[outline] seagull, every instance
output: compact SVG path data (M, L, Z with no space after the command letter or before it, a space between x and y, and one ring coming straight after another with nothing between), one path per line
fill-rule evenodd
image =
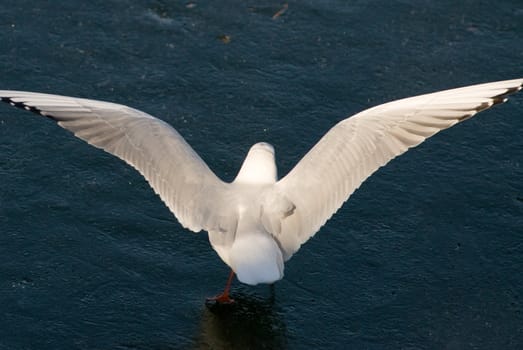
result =
M324 135L287 175L278 179L274 146L264 142L254 144L250 149L235 179L230 183L222 181L206 164L177 131L167 123L146 113L124 105L87 99L21 91L0 90L0 98L4 102L51 119L84 141L120 158L141 173L184 228L196 232L207 231L211 246L231 270L223 293L211 299L219 303L233 303L229 293L234 274L240 282L250 285L262 283L271 284L283 278L284 265L303 244L314 235L368 177L391 160L440 131L472 117L477 113L507 100L507 96L522 89L523 78L469 86L406 98L387 103L365 110L339 122Z

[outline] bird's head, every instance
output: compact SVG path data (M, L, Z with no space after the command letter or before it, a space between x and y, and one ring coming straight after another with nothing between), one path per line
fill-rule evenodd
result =
M260 142L252 146L249 151L234 182L237 183L264 184L271 184L277 182L277 170L275 160L274 146L264 142Z

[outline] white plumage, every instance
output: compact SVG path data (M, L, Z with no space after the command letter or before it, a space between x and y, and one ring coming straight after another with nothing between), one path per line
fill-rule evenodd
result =
M73 132L77 137L122 159L140 172L185 228L196 232L203 230L208 231L211 244L223 261L235 271L240 281L250 284L271 283L283 277L284 264L309 238L313 236L363 182L381 166L440 131L456 124L497 103L505 102L506 96L523 88L523 78L471 86L403 99L368 109L338 123L318 142L288 174L278 181L273 147L265 142L252 146L235 181L226 184L216 176L175 129L164 122L138 110L122 105L72 97L17 91L0 91L2 101L53 119L62 127Z

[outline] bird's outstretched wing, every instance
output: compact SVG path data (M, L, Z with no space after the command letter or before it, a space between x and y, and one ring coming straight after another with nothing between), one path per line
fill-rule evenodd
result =
M338 123L310 150L290 172L275 185L275 195L285 198L295 205L294 214L282 218L280 233L275 233L285 253L287 259L307 240L316 233L362 183L368 177L395 157L418 145L441 130L448 128L496 104L506 102L506 96L522 89L523 79L517 79L470 86L412 97L391 102L368 109Z
M142 174L184 227L196 232L203 230L219 230L223 231L234 230L236 225L232 216L222 215L219 209L223 207L218 198L226 198L229 186L219 179L176 130L166 123L143 112L123 105L86 99L47 94L16 91L0 91L1 100L10 104L55 120L62 127L72 132L79 138L120 158L135 168Z

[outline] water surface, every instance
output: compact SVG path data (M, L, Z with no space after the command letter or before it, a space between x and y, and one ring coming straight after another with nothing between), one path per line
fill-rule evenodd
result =
M242 302L234 309L209 311L202 301L222 289L229 271L210 247L205 233L193 234L182 228L137 172L115 158L83 143L47 120L1 105L0 113L0 349L522 349L523 338L523 97L519 96L437 136L393 162L369 179L332 220L287 263L284 277L273 289L235 284L234 295ZM47 92L114 101L142 109L172 124L221 178L232 181L250 145L261 140L274 144L281 176L285 174L330 127L348 115L389 100L464 85L523 76L523 4L519 0L483 1L291 1L282 16L272 17L283 8L283 2L235 1L77 1L61 2L6 0L0 8L0 88Z

